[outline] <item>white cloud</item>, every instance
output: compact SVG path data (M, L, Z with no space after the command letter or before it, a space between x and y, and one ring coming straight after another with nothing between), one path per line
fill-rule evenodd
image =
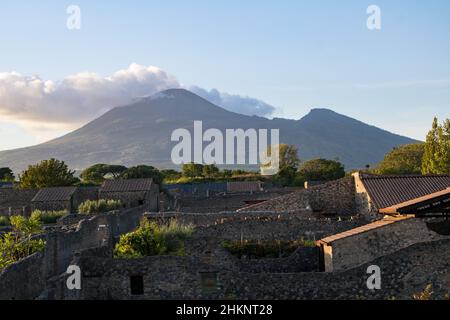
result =
M25 76L15 72L6 72L0 73L0 118L19 124L41 140L53 137L64 131L73 129L99 116L114 107L128 104L138 98L149 96L166 89L182 87L176 78L156 67L147 67L132 63L127 69L120 70L109 76L103 77L95 73L86 72L67 76L62 81L45 80L37 76ZM252 115L269 115L276 109L260 100L220 92L216 90L208 91L198 87L187 87L191 90L210 101L231 111Z
M144 67L133 63L128 69L121 70L108 77L102 77L94 73L84 73L68 76L60 82L56 82L49 80L44 80L36 76L24 76L15 72L7 73L0 73L0 114L10 119L45 124L63 124L69 127L75 126L90 120L98 116L113 107L131 102L134 98L152 94L170 88L179 87L178 81L160 69L153 67Z
M243 97L239 95L234 95L226 93L222 93L215 89L209 90L209 91L199 87L192 86L187 89L209 101L230 111L247 115L268 116L272 115L276 108L260 100L254 98L248 97Z

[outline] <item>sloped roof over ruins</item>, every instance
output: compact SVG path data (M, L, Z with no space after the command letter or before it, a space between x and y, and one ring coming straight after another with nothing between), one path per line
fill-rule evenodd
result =
M147 191L151 189L153 183L153 179L131 179L127 180L123 179L117 180L106 180L100 189L100 192L104 193L107 192L136 192Z
M361 174L360 178L372 201L377 208L380 209L389 207L444 190L450 187L450 175L426 175L428 176L416 175L393 176L377 175Z
M49 202L66 201L70 201L71 198L77 189L76 187L55 187L53 188L46 188L39 190L32 200L32 202Z
M329 245L335 241L354 236L376 229L384 227L388 225L413 218L412 216L400 216L398 217L387 217L381 220L376 221L372 223L361 226L347 231L330 236L317 241L318 244L322 244Z
M450 188L440 191L421 197L417 198L386 208L380 209L380 213L389 214L417 213L426 212L424 213L441 212L448 212L450 208Z

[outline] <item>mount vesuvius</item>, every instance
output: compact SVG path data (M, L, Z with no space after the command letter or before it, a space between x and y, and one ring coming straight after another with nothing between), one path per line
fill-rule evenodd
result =
M225 110L184 89L170 89L128 105L115 108L80 128L64 136L36 146L0 152L0 167L7 166L18 172L41 160L52 158L63 160L73 169L82 169L97 163L106 163L127 165L148 164L163 168L175 167L171 161L171 150L176 143L169 140L174 129L185 128L192 132L194 120L202 120L204 130L209 128L226 129L280 129L280 142L297 146L302 160L320 157L331 159L337 158L345 164L346 169L361 168L368 164L374 164L381 160L386 153L398 145L416 142L412 139L391 133L326 109L315 109L299 120L279 119L267 119L262 117L242 115Z

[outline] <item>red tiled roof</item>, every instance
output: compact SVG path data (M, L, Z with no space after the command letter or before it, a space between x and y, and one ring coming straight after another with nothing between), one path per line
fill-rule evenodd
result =
M127 180L123 179L117 180L106 180L100 189L100 192L133 192L146 191L150 190L154 179L131 179Z
M69 201L74 193L77 189L76 187L55 187L53 188L46 188L39 190L32 200L32 202L43 202L64 201Z
M414 199L444 190L450 187L450 175L431 175L425 176L417 175L395 176L381 176L362 174L361 177L362 182L375 206L379 209L390 207Z

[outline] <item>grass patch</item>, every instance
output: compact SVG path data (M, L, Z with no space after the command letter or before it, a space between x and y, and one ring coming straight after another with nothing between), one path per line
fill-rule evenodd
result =
M64 210L60 211L48 211L34 210L31 216L33 219L33 217L40 220L43 224L52 224L56 223L58 219L59 219L67 214L67 211Z
M166 225L160 225L153 221L151 222L144 218L141 222L140 227L133 232L121 236L119 241L116 245L114 252L114 256L117 258L138 258L147 256L166 255L170 255L181 256L185 255L185 248L184 243L192 234L193 230L192 226L180 225L177 220L173 219Z
M79 206L78 211L79 214L97 214L110 212L122 208L122 204L120 200L108 200L103 199L99 200L90 200L86 201Z
M288 257L301 247L315 247L316 245L314 241L299 239L301 240L289 241L223 241L223 247L229 252L240 259L244 257L251 259L283 258Z

